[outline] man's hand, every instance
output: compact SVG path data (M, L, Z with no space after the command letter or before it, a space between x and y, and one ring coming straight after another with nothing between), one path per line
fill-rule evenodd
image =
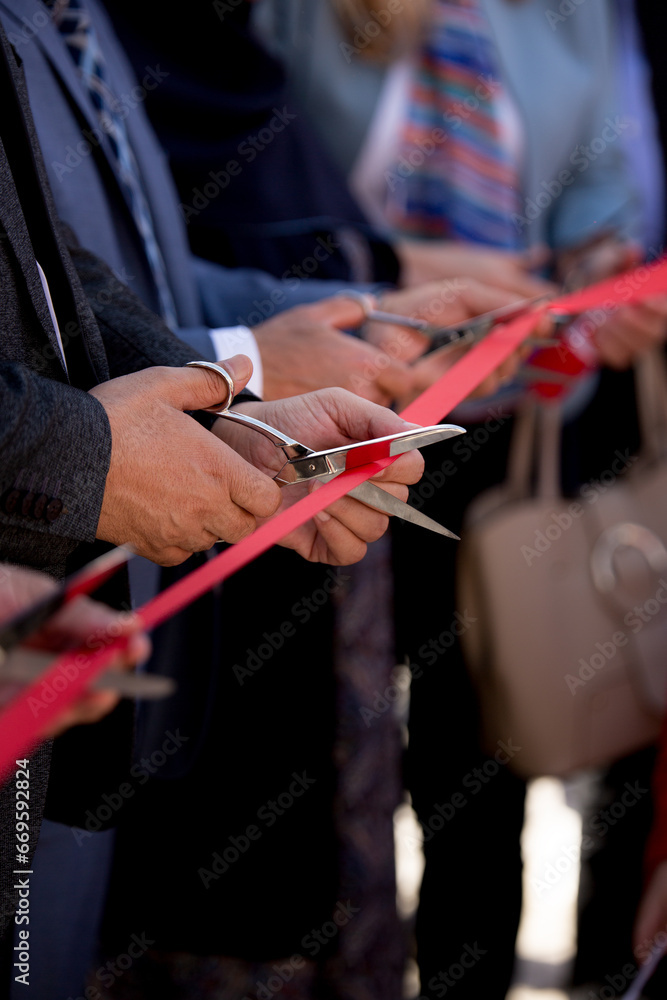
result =
M527 298L555 292L555 286L530 273L531 269L543 266L550 258L550 251L544 247L536 247L521 254L468 243L440 240L403 240L394 246L401 263L401 275L403 288L412 288L435 281L464 277L474 278L486 285L506 290L519 298Z
M147 658L150 653L150 642L140 630L140 622L134 615L117 612L86 597L79 597L61 609L25 644L27 648L49 651L58 654L68 649L90 642L92 648L100 648L100 636L112 629L115 637L126 636L132 637L127 647L109 666L116 669L128 668ZM45 598L54 591L56 584L50 577L34 571L8 566L0 566L0 605L2 620L8 620L34 603ZM95 691L84 694L44 735L55 736L74 725L98 721L115 707L119 699L112 691Z
M476 316L517 302L517 294L481 284L473 279L467 278L435 282L420 288L385 293L378 307L385 311L421 319L436 326L446 326L463 322ZM425 335L413 330L370 321L365 328L365 336L376 346L395 357L412 364L414 383L411 391L398 398L399 408L404 407L454 365L468 349L464 346L441 349L425 357L420 357L430 342ZM513 376L522 361L530 352L531 348L521 348L515 352L472 393L475 397L488 395L496 390L501 382ZM545 317L536 320L534 335L547 337L554 325Z
M103 383L90 391L105 408L112 429L112 454L96 537L118 544L130 543L138 553L162 565L179 564L193 552L209 549L218 539L234 542L254 531L257 517L271 516L282 502L279 487L184 412L215 405L225 398L219 375L202 368L152 368ZM250 360L240 355L222 363L234 378L237 391L244 387L252 372Z
M342 387L376 403L387 405L394 399L410 391L413 385L413 374L404 363L355 337L342 333L343 329L355 329L364 322L363 311L358 302L340 296L314 304L290 309L253 329L260 350L264 375L264 398L270 401L329 387Z
M234 408L255 416L316 450L383 436L408 429L412 426L387 409L363 400L344 390L329 389L299 397L268 403L242 403ZM346 566L363 558L367 543L378 539L388 527L388 516L346 496L311 521L284 538L280 544L294 549L310 561ZM258 433L222 418L214 426L214 432L263 472L271 476L278 474L286 461L283 452ZM372 479L404 501L408 494L407 485L418 481L423 471L423 461L418 451L401 455L393 464ZM309 484L294 485L283 488L283 507L291 505L320 484L315 480Z

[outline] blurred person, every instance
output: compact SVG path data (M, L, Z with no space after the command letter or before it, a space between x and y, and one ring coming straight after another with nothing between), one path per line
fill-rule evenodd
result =
M128 614L120 614L96 600L81 596L55 613L23 646L27 649L59 653L113 628L115 635L126 635L131 637L127 647L114 658L108 669L129 668L146 659L150 649L149 641L141 634L139 621ZM0 790L0 935L3 945L0 961L0 977L7 985L10 977L10 964L17 959L11 950L12 936L6 934L7 927L17 912L18 900L15 856L17 827L16 784L8 779ZM56 581L44 574L3 563L0 567L0 623L4 623L52 593L56 586ZM31 752L24 771L28 774L27 780L26 811L31 815L22 828L28 831L30 848L26 855L26 870L32 869L35 848L39 832L39 811L45 799L49 749L46 745ZM98 722L115 707L119 699L111 690L86 692L50 726L45 736L53 737L74 726ZM31 904L39 906L38 901L33 898ZM24 938L27 923L24 919Z
M184 560L189 552L211 546L218 537L239 538L253 528L256 515L269 516L281 502L280 492L269 476L273 454L261 472L224 444L228 429L216 428L219 441L182 411L218 402L220 391L217 381L197 371L169 367L196 357L97 260L74 244L69 252L61 235L14 50L0 32L2 44L3 139L0 262L5 337L0 384L3 446L1 530L4 557L47 568L57 576L88 559L95 539L115 543L131 539L140 552L169 564ZM123 748L128 748L131 720L121 706L85 740L77 741L76 782L50 783L46 812L56 820L70 824L83 821L87 809L124 774ZM329 558L346 562L364 553L357 543L386 528L386 519L362 505L343 503L339 516L322 518L286 541L310 559ZM330 392L300 404L296 399L282 404L280 419L300 430L307 412L325 419L321 429L328 441L334 431L326 412L340 428L364 414L379 417L381 430L398 418L355 397ZM76 933L82 884L70 881L65 896L71 925ZM248 359L239 355L225 364L241 389L252 373ZM199 498L191 510L182 503L184 485ZM236 445L261 463L262 453L238 440ZM127 602L122 579L114 589L114 602ZM48 504L37 504L33 485L50 494ZM414 455L397 474L411 476L416 469ZM104 863L96 871L98 858L87 873L104 882ZM96 891L84 922L93 925ZM146 420L147 408L157 415L159 426ZM57 981L56 968L48 969L51 990ZM164 365L149 371L133 370L154 362ZM207 428L215 418L200 416Z
M98 70L113 93L131 94L135 84L98 6L71 4L72 32L63 32L45 16L40 4L2 4L5 22L21 54L60 213L72 224L81 240L108 260L149 304L163 312L183 336L214 359L222 343L238 344L238 330L227 341L216 325L235 319L235 310L249 311L246 304L252 295L268 295L283 308L299 299L312 300L342 284L305 282L295 295L294 284L273 282L265 275L246 272L227 273L191 261L183 250L183 226L158 149L139 107L121 109L152 217L152 232L144 211L140 224L119 165L119 150L105 141L87 83L81 77L66 37L91 44L91 25L103 56ZM358 373L357 390L384 403L423 378L426 385L436 374L430 362L409 372L391 356L338 333L336 325L359 324L360 307L340 300L285 315L255 329L257 342L268 350L261 359L269 395L289 394L318 385L345 382ZM187 719L202 698L207 700L214 674L216 603L213 597L203 601L186 623L175 623L156 637L155 669L164 670L166 657L189 689L180 694ZM472 284L452 301L449 288L425 288L421 300L412 292L393 301L396 310L427 307L434 319L453 320L507 301L508 297L478 289ZM233 588L225 587L225 605L232 619L244 614L248 599L254 600L257 584L248 582L248 592L237 590L238 614L233 603ZM107 325L110 315L104 281L91 284L90 298L99 320ZM185 670L194 650L202 663L202 625L213 644L208 668ZM314 699L331 689L310 668L310 657L303 665L302 685L310 683ZM61 769L68 757L78 759L82 750L75 741L61 751ZM41 28L34 39L25 36L23 17ZM327 726L314 725L310 742L316 749ZM313 623L312 636L321 641L324 610ZM64 836L76 858L81 846L67 829ZM67 957L65 948L49 954L53 976L57 960ZM133 338L129 329L123 346L131 359L134 355ZM286 577L273 553L265 563ZM407 338L415 355L423 346L419 337ZM331 812L319 814L323 840ZM290 568L306 589L304 567ZM91 909L87 926L88 937L94 936L95 918ZM309 339L316 339L306 365L303 350ZM91 279L89 264L82 254L81 273ZM82 127L87 146L78 154ZM49 912L44 908L45 934L49 932ZM273 753L274 769L279 774L280 759ZM104 882L105 866L99 864L100 885ZM200 275L197 286L190 276L193 269ZM251 351L252 338L241 343ZM318 590L314 582L307 587L309 593ZM187 638L196 634L196 646ZM387 293L391 307L394 293ZM294 661L292 649L285 652Z
M644 884L640 902L636 912L633 939L634 955L638 966L645 964L656 949L664 949L667 942L667 804L665 792L667 785L666 730L663 726L651 786L653 810L651 830L647 841L644 859ZM663 963L644 990L645 995L652 998L663 996L667 979L667 973Z
M407 258L421 271L441 247L443 267L448 255L474 273L505 286L509 269L550 264L546 275L561 281L596 280L630 266L655 245L655 220L662 204L661 172L645 75L629 72L640 59L628 6L592 3L563 18L546 3L510 0L431 4L423 14L430 23L419 51L406 51L405 40L415 39L410 27L403 33L401 11L382 15L375 3L262 0L256 13L263 40L285 59L293 86L367 211L407 239ZM521 904L520 836L524 785L505 768L489 783L475 783L474 776L486 761L477 741L477 704L455 633L443 632L442 607L454 607L456 577L453 556L443 547L439 588L401 587L408 566L398 546L399 651L425 672L412 686L408 784L425 831L426 868L416 929L424 996L438 995L444 976L469 942L477 939L485 955L457 986L462 995L504 997L512 976L514 941ZM637 449L632 374L605 372L584 382L566 403L563 478L569 491L598 473L619 443ZM453 475L465 466L465 483L423 504L434 516L445 507L461 527L467 505L484 489L503 481L514 407L523 394L519 385L482 407L460 409L456 415L471 431L454 450L460 460L445 467L451 456L430 454L427 465L432 475L447 467ZM595 338L600 360L615 369L627 368L638 354L665 340L665 301L660 299L638 310L621 310L596 329ZM585 919L577 981L583 981L584 957L600 971L600 953L592 942L606 942L606 955L629 942L629 902L624 922L618 921L596 876L596 919ZM435 809L461 790L462 783L478 792L439 834L428 825ZM646 754L610 769L610 788L646 771ZM611 864L629 901L636 890L636 870ZM626 124L633 127L633 173L627 167ZM634 833L624 827L620 834L641 839L645 817L637 813ZM642 177L642 203L632 177ZM443 706L457 705L455 718Z

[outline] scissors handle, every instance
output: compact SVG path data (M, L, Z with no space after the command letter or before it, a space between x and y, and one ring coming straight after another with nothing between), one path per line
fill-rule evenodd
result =
M312 453L311 449L260 420L249 415L236 411L231 411L229 408L233 401L235 392L233 380L226 370L213 362L203 361L188 362L188 367L197 367L206 368L215 372L224 379L227 389L227 395L224 402L213 406L204 408L205 411L247 426L266 436L276 447L283 449L288 459L305 457Z
M312 450L260 420L249 415L236 411L226 410L218 411L210 407L207 412L213 412L219 416L247 426L261 433L266 437L277 447L283 450L289 459L306 457L311 454Z

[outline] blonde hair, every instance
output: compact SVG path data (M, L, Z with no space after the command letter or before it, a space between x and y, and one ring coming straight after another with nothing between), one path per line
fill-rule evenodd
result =
M427 26L433 0L331 0L340 20L348 41L365 57L382 61L390 61L404 54L417 46Z

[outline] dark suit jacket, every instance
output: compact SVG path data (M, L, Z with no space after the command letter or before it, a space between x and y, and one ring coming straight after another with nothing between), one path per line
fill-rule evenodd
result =
M78 247L69 252L55 211L33 125L19 58L0 27L0 330L0 560L27 565L62 575L94 541L111 451L110 427L103 407L86 390L104 380L155 364L185 364L195 353L179 341L114 276L106 266ZM56 744L66 757L69 739L75 745L76 781L72 781L73 767L65 767L67 793L55 802L52 817L75 824L105 789L115 787L130 763L127 703L98 726L73 731ZM0 930L13 911L5 905L14 856L9 841L12 786L0 790L0 876L3 893ZM46 787L50 746L31 756L31 835L36 840ZM38 259L46 274L64 343L68 372L64 367L36 265ZM49 508L36 503L41 492L53 500Z
M387 238L369 223L287 85L283 68L253 37L248 24L250 2L214 4L207 0L190 0L186 16L165 17L159 0L115 0L105 4L139 79L146 79L148 69L159 64L163 75L159 85L146 87L146 106L162 144L168 152L193 250L200 256L229 266L259 267L279 277L308 277L299 286L307 288L313 279L395 282L399 264Z

